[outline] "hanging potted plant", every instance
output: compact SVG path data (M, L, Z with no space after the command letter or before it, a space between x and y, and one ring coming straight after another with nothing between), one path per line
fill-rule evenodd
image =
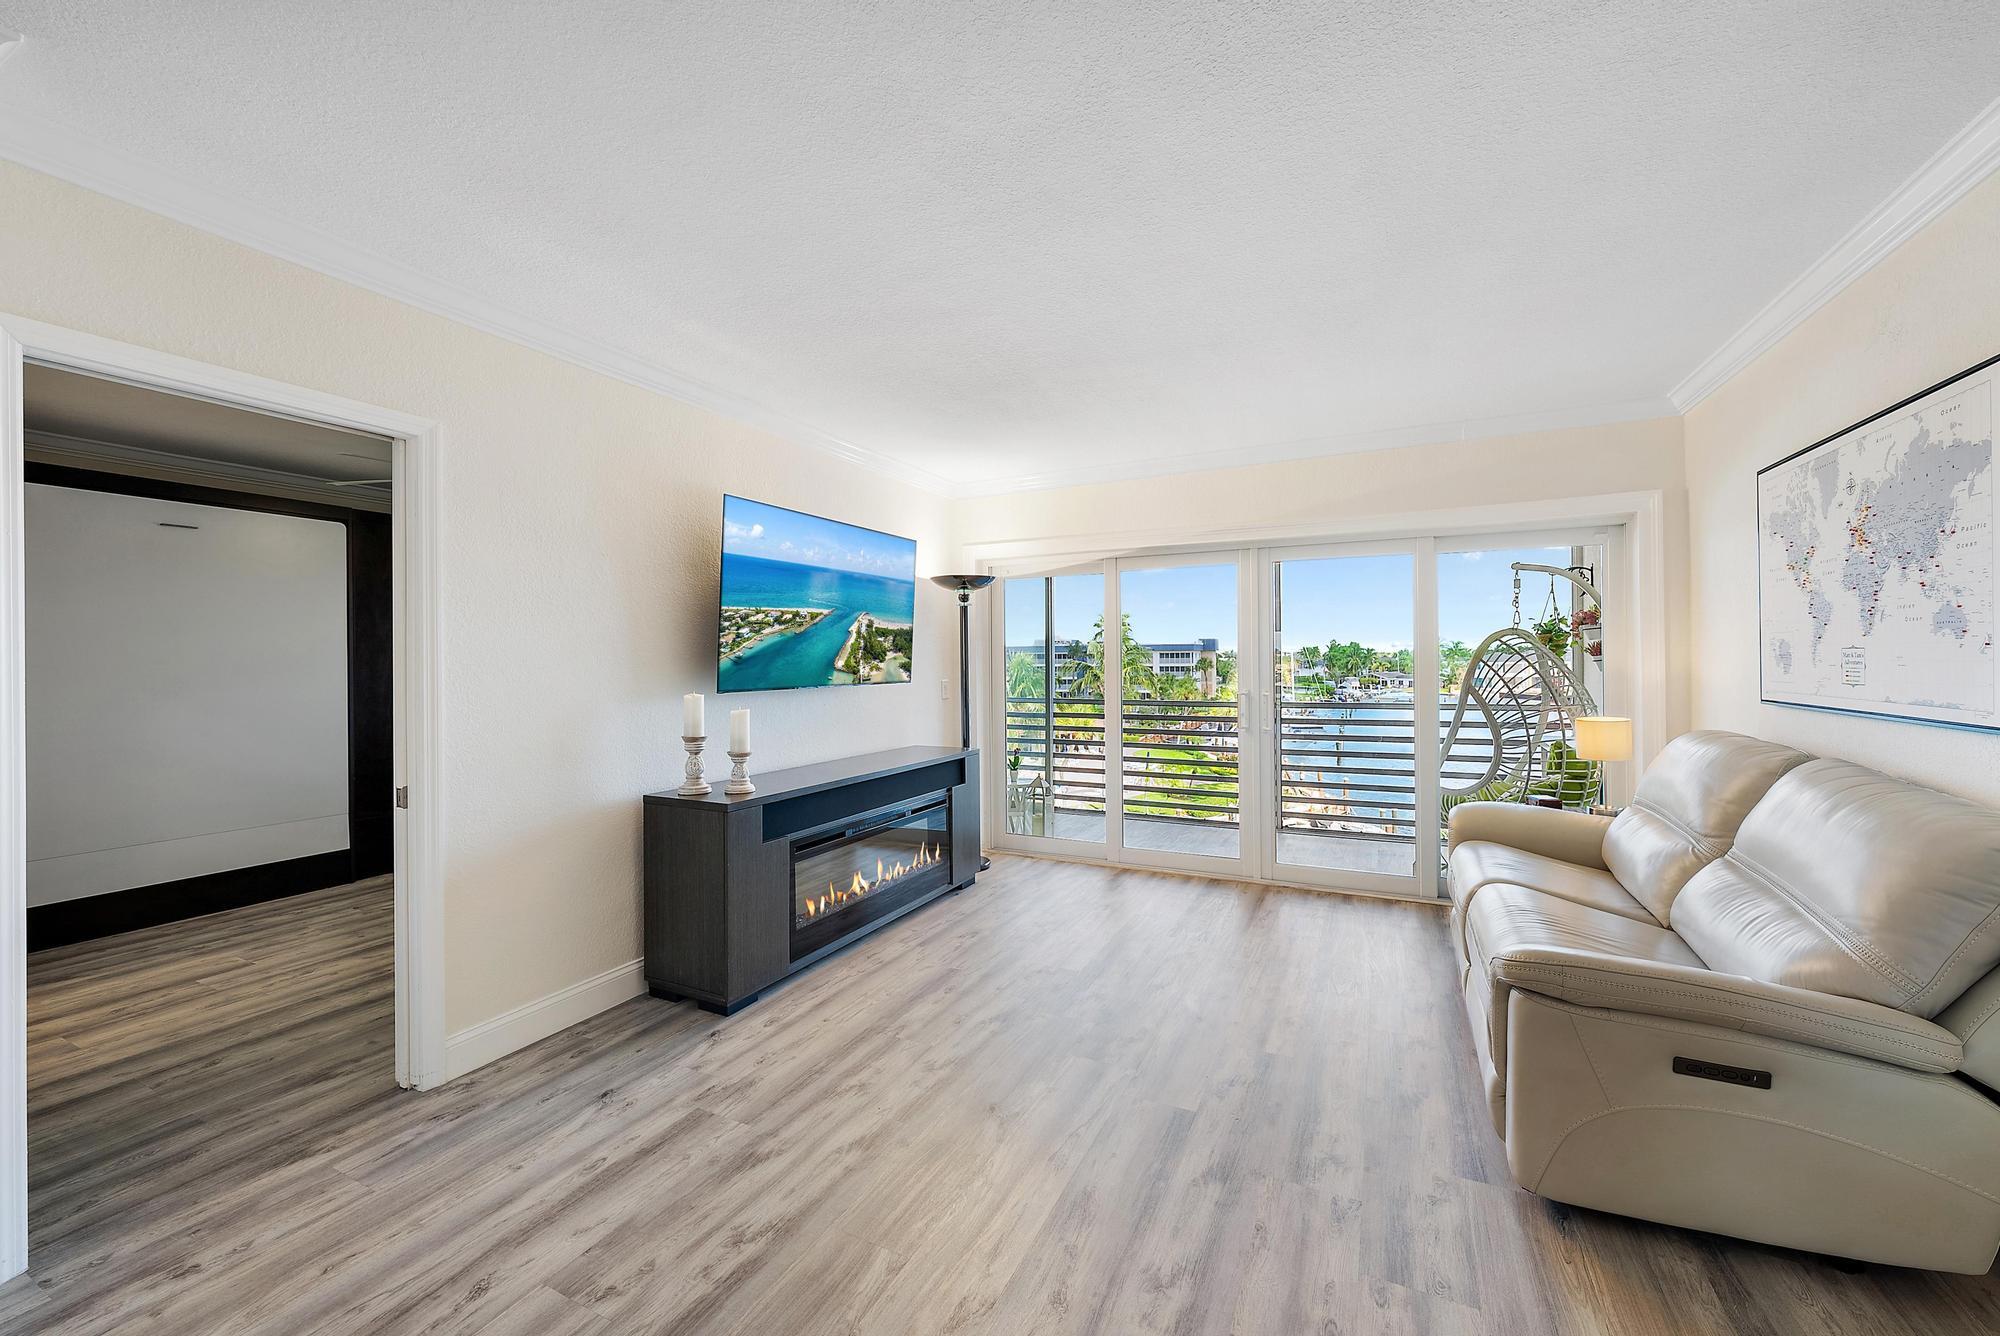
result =
M1586 606L1578 609L1571 619L1570 629L1592 658L1602 658L1602 628L1600 622L1601 612L1597 606Z
M1560 614L1553 612L1533 625L1531 632L1535 639L1558 658L1566 657L1570 644L1571 636L1569 620Z

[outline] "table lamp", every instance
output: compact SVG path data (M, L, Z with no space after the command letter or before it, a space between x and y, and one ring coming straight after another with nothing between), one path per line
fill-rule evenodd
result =
M1604 806L1605 788L1603 767L1606 763L1628 761L1633 755L1632 722L1630 718L1607 716L1583 716L1575 719L1575 753L1578 759L1599 763L1599 786L1598 801L1592 811L1609 814L1611 810Z

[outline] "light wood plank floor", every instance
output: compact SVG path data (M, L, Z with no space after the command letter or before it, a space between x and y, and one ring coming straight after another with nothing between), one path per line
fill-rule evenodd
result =
M1475 1081L1441 914L1436 909L1003 857L976 888L910 917L728 1019L640 998L434 1093L390 1088L390 893L374 883L38 955L31 962L32 1272L0 1289L0 1331L148 1333L469 1332L571 1336L611 1333L1374 1333L1943 1333L2000 1331L2000 1281L1858 1267L1554 1206L1511 1187Z

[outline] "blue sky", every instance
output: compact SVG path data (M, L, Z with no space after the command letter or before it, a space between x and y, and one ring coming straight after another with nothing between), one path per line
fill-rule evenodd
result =
M1378 649L1409 648L1413 638L1410 607L1413 560L1409 555L1289 561L1283 565L1284 647L1352 640ZM1233 564L1126 571L1120 598L1138 639L1154 643L1216 638L1224 649L1236 648L1237 573ZM1567 565L1568 547L1439 553L1438 564L1440 640L1475 644L1487 634L1511 624L1511 561ZM1057 640L1087 639L1102 610L1102 580L1097 575L1074 575L1054 580ZM1037 580L1006 581L1008 644L1030 643L1042 638L1041 582ZM1538 620L1547 598L1549 577L1529 574L1523 578L1523 621Z
M723 550L728 553L914 581L915 575L915 541L736 497L727 497L725 503Z

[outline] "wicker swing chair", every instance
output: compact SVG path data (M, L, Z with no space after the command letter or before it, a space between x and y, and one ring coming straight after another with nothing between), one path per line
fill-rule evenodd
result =
M1566 663L1520 627L1510 627L1488 635L1473 652L1440 750L1443 809L1471 800L1524 802L1536 797L1555 796L1566 806L1586 805L1596 792L1595 765L1573 758L1574 719L1597 712L1594 700Z

